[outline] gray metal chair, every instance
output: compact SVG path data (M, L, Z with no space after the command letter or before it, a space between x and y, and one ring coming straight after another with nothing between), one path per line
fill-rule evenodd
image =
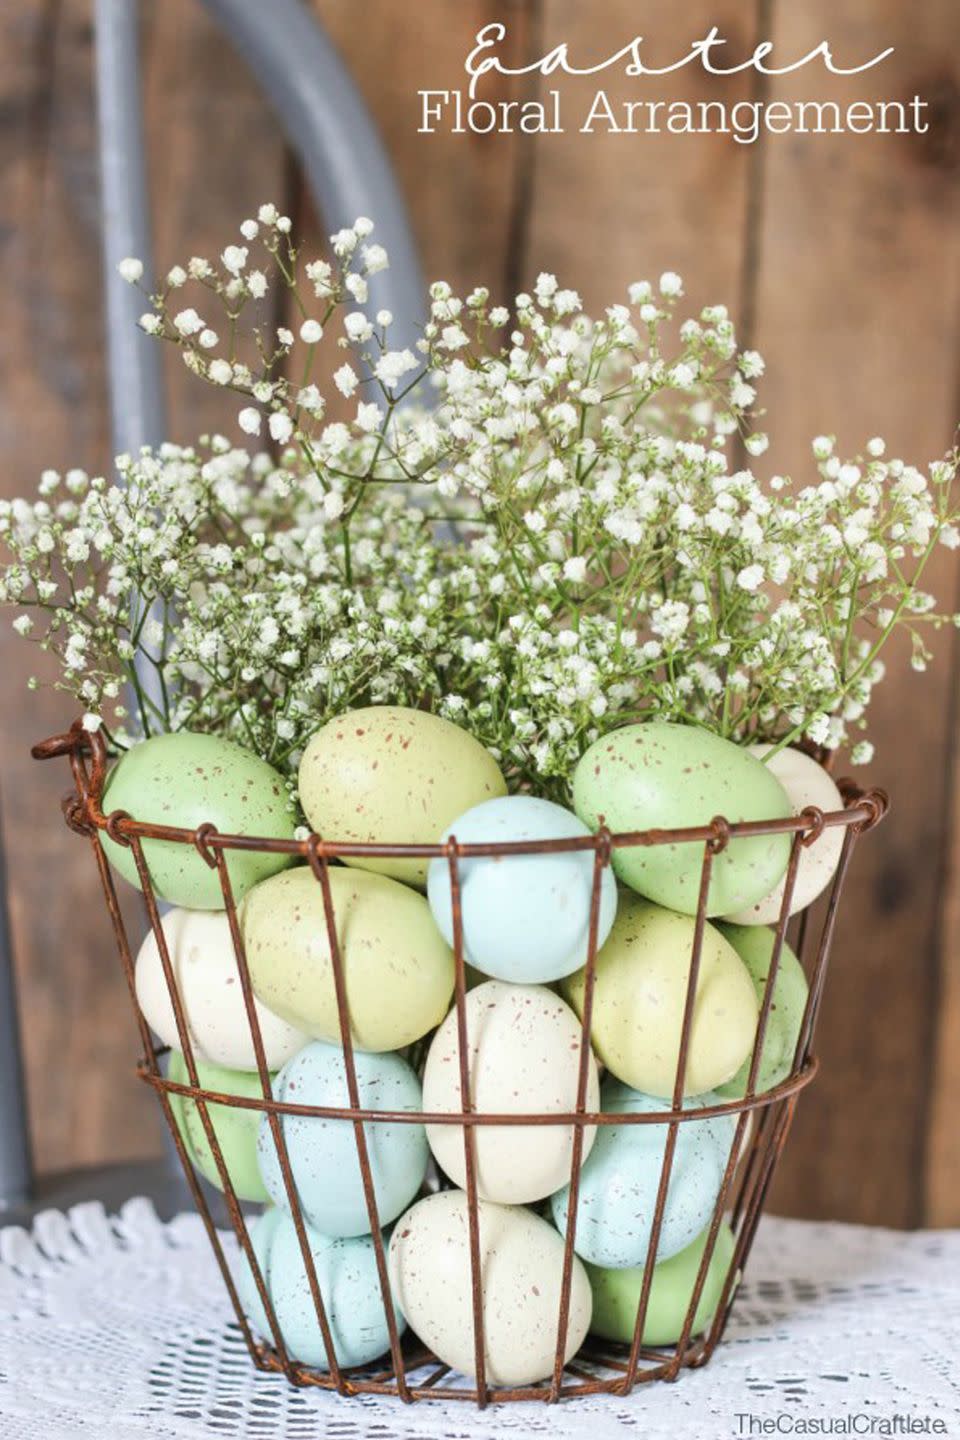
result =
M297 0L201 0L250 67L269 100L302 165L316 203L330 230L339 229L364 213L377 219L378 235L390 253L390 267L378 283L377 308L388 307L396 316L395 342L401 346L415 342L425 291L407 213L379 135L345 67L315 17ZM135 325L143 304L134 290L118 281L116 266L127 255L143 258L147 283L152 275L149 210L140 85L138 0L95 0L104 280L107 309L113 453L132 452L165 439L166 419L159 349ZM25 1099L14 989L3 857L0 845L0 1223L27 1218L39 1205L66 1205L81 1199L100 1199L111 1209L133 1194L150 1193L162 1212L190 1204L186 1186L168 1163L111 1167L59 1176L38 1186L31 1175Z

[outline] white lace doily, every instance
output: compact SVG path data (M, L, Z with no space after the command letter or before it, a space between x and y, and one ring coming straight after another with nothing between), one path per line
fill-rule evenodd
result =
M189 1214L163 1225L148 1202L140 1199L110 1219L97 1204L39 1216L32 1233L12 1227L0 1230L0 1438L6 1440L196 1440L200 1437L241 1437L245 1440L402 1440L509 1440L513 1437L606 1440L693 1436L705 1440L762 1433L737 1416L786 1417L780 1426L845 1417L941 1421L939 1433L960 1434L960 1232L902 1233L770 1219L763 1222L725 1343L705 1370L683 1374L676 1384L644 1384L628 1399L596 1396L551 1407L534 1403L498 1406L482 1413L463 1402L430 1401L412 1405L370 1397L343 1400L325 1392L293 1390L281 1376L261 1375L251 1368L199 1219Z

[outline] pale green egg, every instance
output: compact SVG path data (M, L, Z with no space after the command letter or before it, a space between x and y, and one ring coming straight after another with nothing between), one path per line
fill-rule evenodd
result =
M590 1041L598 1057L623 1083L653 1096L670 1097L674 1088L696 923L691 917L668 911L624 890L610 935L597 957ZM712 925L705 923L685 1075L684 1095L697 1095L716 1088L735 1076L753 1044L758 1010L755 987L739 955ZM561 982L561 992L581 1017L584 1003L585 969Z
M361 870L330 867L329 878L353 1040L360 1049L375 1052L390 1051L409 1045L437 1026L447 1013L454 986L454 956L437 929L425 897L399 882ZM309 867L299 867L262 882L248 894L240 914L252 984L258 998L276 1014L314 1038L339 1046L341 1036L331 949L321 884Z
M809 988L803 968L793 951L785 943L781 950L755 1088L757 1093L762 1093L781 1083L790 1074L803 1020ZM759 1005L763 1001L775 936L771 929L761 926L742 926L723 923L717 926L719 931L738 953L753 981ZM723 1098L740 1098L746 1093L752 1050L737 1073L729 1082L717 1088Z
M190 830L209 822L223 833L292 840L296 817L282 776L250 751L216 736L179 732L143 740L123 756L108 776L103 802L104 813L125 810L134 820ZM143 854L157 896L186 909L217 910L225 904L217 871L211 868L192 844L148 839L143 842ZM235 899L239 900L250 887L292 863L289 855L227 850L227 867ZM110 862L131 884L141 888L133 850L101 835Z
M694 1290L709 1231L709 1227L685 1249L654 1267L641 1343L650 1346L673 1345L679 1340ZM627 1269L603 1269L588 1264L586 1268L593 1293L592 1333L606 1339L629 1345L633 1340L644 1276L644 1266ZM727 1224L720 1225L691 1330L691 1337L705 1332L716 1312L735 1251L735 1237Z
M239 1199L254 1202L266 1202L269 1197L260 1175L257 1158L257 1140L263 1111L212 1103L207 1106L208 1116L223 1157L230 1180ZM211 1184L222 1191L224 1187L197 1102L185 1096L169 1092L170 1106L191 1162ZM198 1062L197 1072L200 1088L207 1091L250 1099L263 1099L263 1092L258 1074ZM184 1056L175 1050L170 1055L168 1078L177 1084L190 1085L190 1080Z
M396 706L374 706L348 712L327 724L312 737L303 754L299 772L299 793L304 812L314 830L329 841L395 844L435 844L456 818L485 800L506 795L506 784L493 757L472 735L455 724L420 710ZM345 863L425 887L428 860L394 858L349 858Z
M760 760L743 748L700 728L653 720L617 729L593 743L576 767L573 784L574 810L595 831L603 824L613 833L701 827L720 816L731 822L782 819L792 815L791 803L782 785ZM696 914L704 852L703 841L617 848L611 863L622 880L637 892L662 905L688 915ZM744 909L770 893L783 877L789 860L790 838L784 835L738 838L714 858L706 914L719 915Z

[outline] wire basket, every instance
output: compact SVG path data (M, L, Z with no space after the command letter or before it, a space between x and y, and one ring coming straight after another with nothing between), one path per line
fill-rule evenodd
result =
M811 807L796 818L734 823L720 817L701 827L558 840L462 845L453 837L438 845L336 843L316 836L290 841L219 833L210 823L191 830L137 821L125 813L101 810L108 758L103 739L75 723L70 732L34 746L34 758L68 757L75 786L62 803L66 823L91 843L144 1051L136 1073L156 1091L253 1363L258 1369L282 1372L293 1385L322 1387L346 1396L376 1394L412 1401L457 1398L478 1404L628 1393L640 1382L676 1378L682 1368L706 1364L722 1336L800 1093L817 1074L812 1046L842 889L858 837L881 822L888 808L887 796L840 781L845 809L828 814ZM492 1114L475 1111L471 1099L459 862L474 857L505 857L574 850L593 852L593 877L580 1035L576 1107L570 1114ZM447 859L451 887L461 1111L432 1114L370 1110L360 1106L344 971L329 874L331 864L345 857ZM586 1110L602 876L614 849L691 843L702 845L700 882L672 1103L657 1112L603 1114ZM476 1126L571 1126L573 1150L553 1374L538 1384L507 1386L488 1381L476 1160ZM346 1108L315 1107L274 1099L226 857L232 851L290 854L309 866L322 893L349 1099ZM463 1128L471 1283L469 1296L459 1297L472 1311L474 1376L457 1376L409 1333L401 1340L390 1295L386 1248L379 1220L365 1126L414 1122ZM682 1105L712 866L716 857L736 838L786 834L793 837L744 1097L691 1111ZM577 1355L565 1362L573 1275L580 1173L585 1127L658 1123L667 1131L632 1341L625 1345L589 1337ZM253 1099L201 1088L192 1041L143 851L144 839L193 846L218 875L263 1094ZM389 1340L389 1353L372 1365L348 1369L339 1365L290 1162L281 1117L286 1114L352 1122ZM267 1115L329 1369L305 1367L288 1353L208 1106L240 1107ZM731 1116L736 1128L678 1341L666 1347L643 1344L644 1329L680 1125L720 1116ZM132 850L176 1021L189 1084L177 1084L162 1073L162 1054L136 1001L133 953L101 835ZM171 1107L171 1095L194 1102L219 1176L230 1223L249 1265L273 1342L257 1340L246 1316L209 1200L194 1170ZM810 985L789 1076L770 1090L755 1092L780 959L788 930ZM839 863L824 901L791 920L790 910L801 852L836 827L844 834ZM733 1253L713 1317L698 1327L697 1313L721 1224L727 1218L734 1237Z

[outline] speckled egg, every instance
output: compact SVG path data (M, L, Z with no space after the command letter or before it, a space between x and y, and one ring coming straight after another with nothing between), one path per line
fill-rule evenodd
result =
M471 734L452 723L424 711L396 706L374 706L348 712L327 724L312 737L303 754L299 772L299 793L304 812L315 831L330 841L434 844L455 818L480 802L506 793L506 784L493 757ZM426 859L366 858L347 859L346 863L423 887L427 877Z
M257 1164L257 1137L261 1113L257 1110L210 1103L208 1115L221 1150L230 1180L239 1199L257 1203L264 1202L269 1198ZM169 1096L171 1108L191 1162L211 1184L221 1191L224 1187L196 1101L172 1092ZM258 1074L199 1063L196 1070L201 1089L248 1099L262 1099L263 1093ZM189 1085L190 1079L185 1060L179 1052L173 1051L170 1057L168 1078L178 1084Z
M464 859L459 863L465 956L474 967L490 977L516 983L549 983L567 975L585 963L587 957L594 867L593 851ZM518 795L489 800L458 817L442 837L454 834L459 842L474 844L551 840L591 835L587 826L564 807L539 798ZM450 870L446 860L433 860L428 873L428 899L437 924L449 944L454 944ZM602 945L613 923L617 900L615 879L608 868L602 873L598 941Z
M281 1117L282 1130L301 1207L308 1221L323 1234L342 1238L371 1232L359 1161L354 1127L352 1121L286 1114ZM413 1201L424 1179L430 1153L421 1123L368 1122L363 1126L381 1228L395 1218ZM327 1108L349 1108L350 1102L344 1058L341 1048L316 1041L307 1046L282 1070L273 1089L276 1100ZM399 1055L354 1053L360 1108L416 1113L421 1110L420 1083L411 1066ZM265 1115L261 1121L258 1146L260 1170L271 1199L283 1210L290 1207L270 1123Z
M844 810L843 798L836 784L824 768L811 757L798 750L786 748L765 762L768 770L781 784L789 799L792 813L798 815L809 807L816 807L826 813ZM789 913L795 914L809 906L828 886L838 866L846 832L843 827L826 828L813 844L801 850ZM782 878L772 890L754 903L725 916L732 922L743 925L776 924L779 919L784 893L784 882ZM762 762L771 747L764 745L750 746L750 752Z
M104 813L123 809L137 820L192 830L209 821L221 832L292 840L295 824L293 806L281 775L247 749L215 736L182 732L157 736L140 743L123 756L108 776L103 802ZM224 902L218 875L191 844L146 839L142 849L156 894L172 904L193 909L222 909ZM254 852L227 851L229 877L237 901L254 884L291 864L291 856ZM110 862L134 886L140 884L133 851L101 835Z
M552 1374L558 1334L558 1315L563 1265L563 1241L550 1225L529 1210L478 1202L486 1378L489 1383L505 1386L531 1385ZM396 1224L390 1246L389 1266L393 1295L412 1329L440 1360L462 1374L474 1377L475 1361L467 1196L460 1190L435 1193L419 1202ZM568 1360L578 1351L586 1336L591 1316L590 1286L583 1265L574 1257L565 1355Z
M665 1123L598 1127L598 1136L580 1175L575 1248L580 1257L598 1266L621 1268L643 1265L647 1254L669 1129ZM732 1117L707 1117L700 1121L683 1121L678 1129L657 1253L661 1261L685 1249L711 1219L736 1132ZM666 1102L631 1089L610 1077L601 1089L601 1110L619 1114L651 1113L664 1110ZM562 1236L566 1234L569 1209L569 1185L554 1195L551 1204L554 1220ZM718 1103L714 1094L686 1101L685 1110Z
M595 831L602 824L615 833L704 826L720 815L730 821L783 819L791 814L790 800L776 776L748 751L700 728L651 720L617 729L594 743L580 760L574 775L573 792L575 812ZM632 889L666 907L691 916L697 910L704 845L701 841L615 849L612 862L616 872ZM773 890L786 872L791 844L786 836L739 837L714 859L707 909L708 915L725 915L756 903Z
M809 988L803 968L793 951L785 943L781 950L756 1083L756 1092L761 1093L781 1083L790 1074L803 1020ZM717 927L739 955L755 986L758 1005L762 1005L774 943L774 932L766 927L723 925ZM723 1098L741 1098L746 1092L752 1054L752 1050L734 1077L717 1089Z
M592 1047L611 1072L630 1087L657 1096L673 1094L696 921L622 891L615 925L597 960L591 1032ZM735 950L712 925L705 924L683 1093L699 1095L732 1079L749 1052L754 1038L758 1008L754 984ZM581 970L561 983L562 991L578 1014L582 1014L586 971Z
M474 1110L494 1114L572 1112L576 1109L581 1028L569 1005L545 987L488 981L470 992L466 999L470 1094ZM523 1204L549 1196L571 1177L573 1127L567 1125L482 1126L474 1130L478 1192L483 1198L505 1204ZM429 1113L462 1111L456 1010L452 1010L432 1041L424 1071L422 1108ZM467 1184L463 1127L450 1124L427 1125L428 1142L439 1165L458 1186ZM599 1098L598 1067L590 1054L586 1109L595 1112ZM584 1128L583 1158L594 1143L595 1127Z
M642 1340L648 1346L675 1345L682 1333L685 1319L693 1294L708 1235L707 1229L681 1252L654 1267ZM605 1339L630 1344L633 1339L645 1272L642 1267L631 1269L604 1269L588 1266L587 1270L593 1294L593 1313L591 1332ZM728 1225L720 1224L691 1331L693 1337L705 1332L715 1315L734 1254L735 1239Z
M257 1062L227 915L222 912L189 911L176 908L162 917L161 925L194 1049L195 1059L234 1070L256 1070ZM137 1001L149 1025L165 1044L180 1050L181 1041L155 935L151 929L143 942L135 964ZM309 1037L258 1001L256 1007L268 1067L276 1070L306 1044Z
M389 1351L389 1335L385 1307L378 1276L374 1243L370 1236L334 1239L307 1227L307 1236L339 1366L363 1366ZM324 1371L330 1368L294 1223L286 1214L271 1208L251 1228L252 1243L289 1357ZM273 1345L273 1334L248 1263L241 1257L237 1274L239 1296L256 1333ZM402 1334L406 1327L399 1310L395 1310L398 1331Z
M355 869L331 867L329 876L354 1043L361 1049L374 1052L399 1049L415 1041L439 1024L446 1014L454 987L454 956L435 927L426 898L395 880ZM278 874L252 889L242 908L243 934L254 988L262 1002L312 1037L338 1045L341 1036L322 887L308 866Z

